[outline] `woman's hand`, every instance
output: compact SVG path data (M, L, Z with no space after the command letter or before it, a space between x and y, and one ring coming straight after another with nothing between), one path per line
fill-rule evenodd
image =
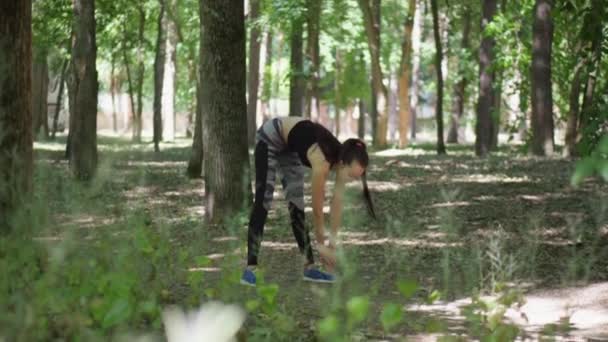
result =
M331 245L329 246L321 245L321 244L316 247L320 255L321 262L328 272L333 273L335 269L336 263L336 259L335 246Z

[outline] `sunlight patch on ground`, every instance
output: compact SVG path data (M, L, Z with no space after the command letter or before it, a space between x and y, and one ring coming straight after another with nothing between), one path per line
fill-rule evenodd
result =
M150 187L142 186L138 186L130 190L128 190L124 192L125 197L129 198L130 199L142 199L144 195L148 195L150 194L152 189Z
M464 243L458 242L450 242L430 241L427 239L406 239L388 238L368 239L364 239L351 238L342 240L342 244L346 245L363 246L391 245L406 247L433 248L458 247L462 247Z
M213 238L212 241L221 242L232 241L236 241L240 240L236 237L232 236L223 236L225 237L221 237Z
M41 150L39 149L50 151L65 151L65 145L52 141L45 142L41 141L34 141L34 150Z
M264 248L268 248L276 250L280 250L284 251L291 250L298 247L296 243L274 242L272 241L264 241L263 240L262 245Z
M220 272L221 270L221 268L217 267L193 267L188 269L189 272Z
M155 161L146 161L134 160L130 160L126 162L127 167L128 166L139 166L163 168L167 167L180 168L184 168L188 164L184 161L161 161L163 162Z
M447 181L457 183L466 183L470 182L477 183L522 183L531 182L530 178L526 176L520 177L510 177L504 174L494 173L496 174L477 174L465 175L453 176L446 179Z
M202 206L193 206L186 208L186 212L191 216L201 217L205 215L205 206L201 205Z
M426 150L419 148L413 148L409 147L404 149L388 149L376 152L370 155L381 157L394 157L405 156L424 155L428 155L435 154L435 151Z
M523 328L530 334L536 334L542 330L545 325L552 324L568 324L572 330L569 332L570 336L564 339L557 337L557 341L563 340L572 341L591 337L598 341L608 340L608 283L600 283L579 287L573 287L561 289L544 291L533 291L525 296L525 304L520 308L507 310L505 317L512 322ZM461 308L471 303L471 298L465 298L450 302L438 301L432 304L411 304L406 306L406 310L413 312L421 312L443 316L447 316L451 319L465 321L461 313Z
M447 201L449 202L437 203L430 206L432 208L441 208L458 207L467 206L471 205L471 203L467 201L455 201L457 202Z
M386 181L368 181L368 184L369 188L378 191L396 191L405 187L404 184L394 182Z

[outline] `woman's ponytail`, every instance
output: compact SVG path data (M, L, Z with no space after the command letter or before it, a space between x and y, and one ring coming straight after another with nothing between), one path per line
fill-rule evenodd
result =
M364 172L361 177L363 188L363 195L366 202L367 206L370 216L374 219L376 219L376 217L369 189L367 183L366 177L366 173Z

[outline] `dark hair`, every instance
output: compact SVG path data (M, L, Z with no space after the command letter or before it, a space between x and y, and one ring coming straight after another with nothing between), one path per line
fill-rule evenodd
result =
M369 164L369 159L365 144L362 140L353 138L345 140L342 144L339 160L344 164L347 165L356 160L362 167L366 168ZM368 188L366 176L366 172L364 171L361 177L363 189L363 195L367 205L368 210L371 216L376 219L374 208L369 189Z

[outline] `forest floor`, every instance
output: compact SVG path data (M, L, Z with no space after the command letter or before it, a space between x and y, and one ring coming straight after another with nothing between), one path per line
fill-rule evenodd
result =
M561 158L533 158L508 145L484 160L475 157L471 146L448 146L448 156L437 156L432 145L415 145L409 149L376 151L372 155L368 176L378 220L368 218L358 183L348 184L342 231L340 281L333 285L310 284L301 280L301 260L291 231L287 209L279 185L266 228L260 259L266 282L278 284L277 308L292 318L301 340L314 340L316 323L331 312L340 317L345 302L356 296L368 297L372 303L367 320L352 329L351 338L361 340L432 340L445 335L467 339L484 335L475 326L476 319L465 310L475 294L498 298L511 288L522 291L526 304L509 306L502 321L517 324L529 339L536 340L539 333L556 335L558 340L608 340L608 185L597 179L589 179L576 189L569 184L575 163ZM67 225L80 225L83 239L97 230L112 227L131 210L142 210L148 214L150 226L168 230L174 249L187 249L210 260L210 264L200 268L193 262L189 271L205 273L198 289L176 284L175 302L192 291L210 294L209 289L219 289L223 300L244 303L258 295L254 289L236 284L245 261L246 212L232 228L206 226L203 221L203 180L187 178L185 171L190 152L190 141L184 139L162 145L161 153L154 153L152 143L132 144L117 138L101 137L98 142L100 153L99 177L104 180L104 192L95 207L69 212L53 206L54 198L49 199L57 232ZM68 164L63 158L64 141L35 144L38 163L51 165L59 176L68 177ZM403 319L388 332L384 332L379 316L387 303L394 303L405 309ZM398 282L417 285L415 293L409 298L399 293ZM306 200L310 204L310 189L307 183ZM254 330L256 320L246 322ZM331 197L331 182L326 197Z

